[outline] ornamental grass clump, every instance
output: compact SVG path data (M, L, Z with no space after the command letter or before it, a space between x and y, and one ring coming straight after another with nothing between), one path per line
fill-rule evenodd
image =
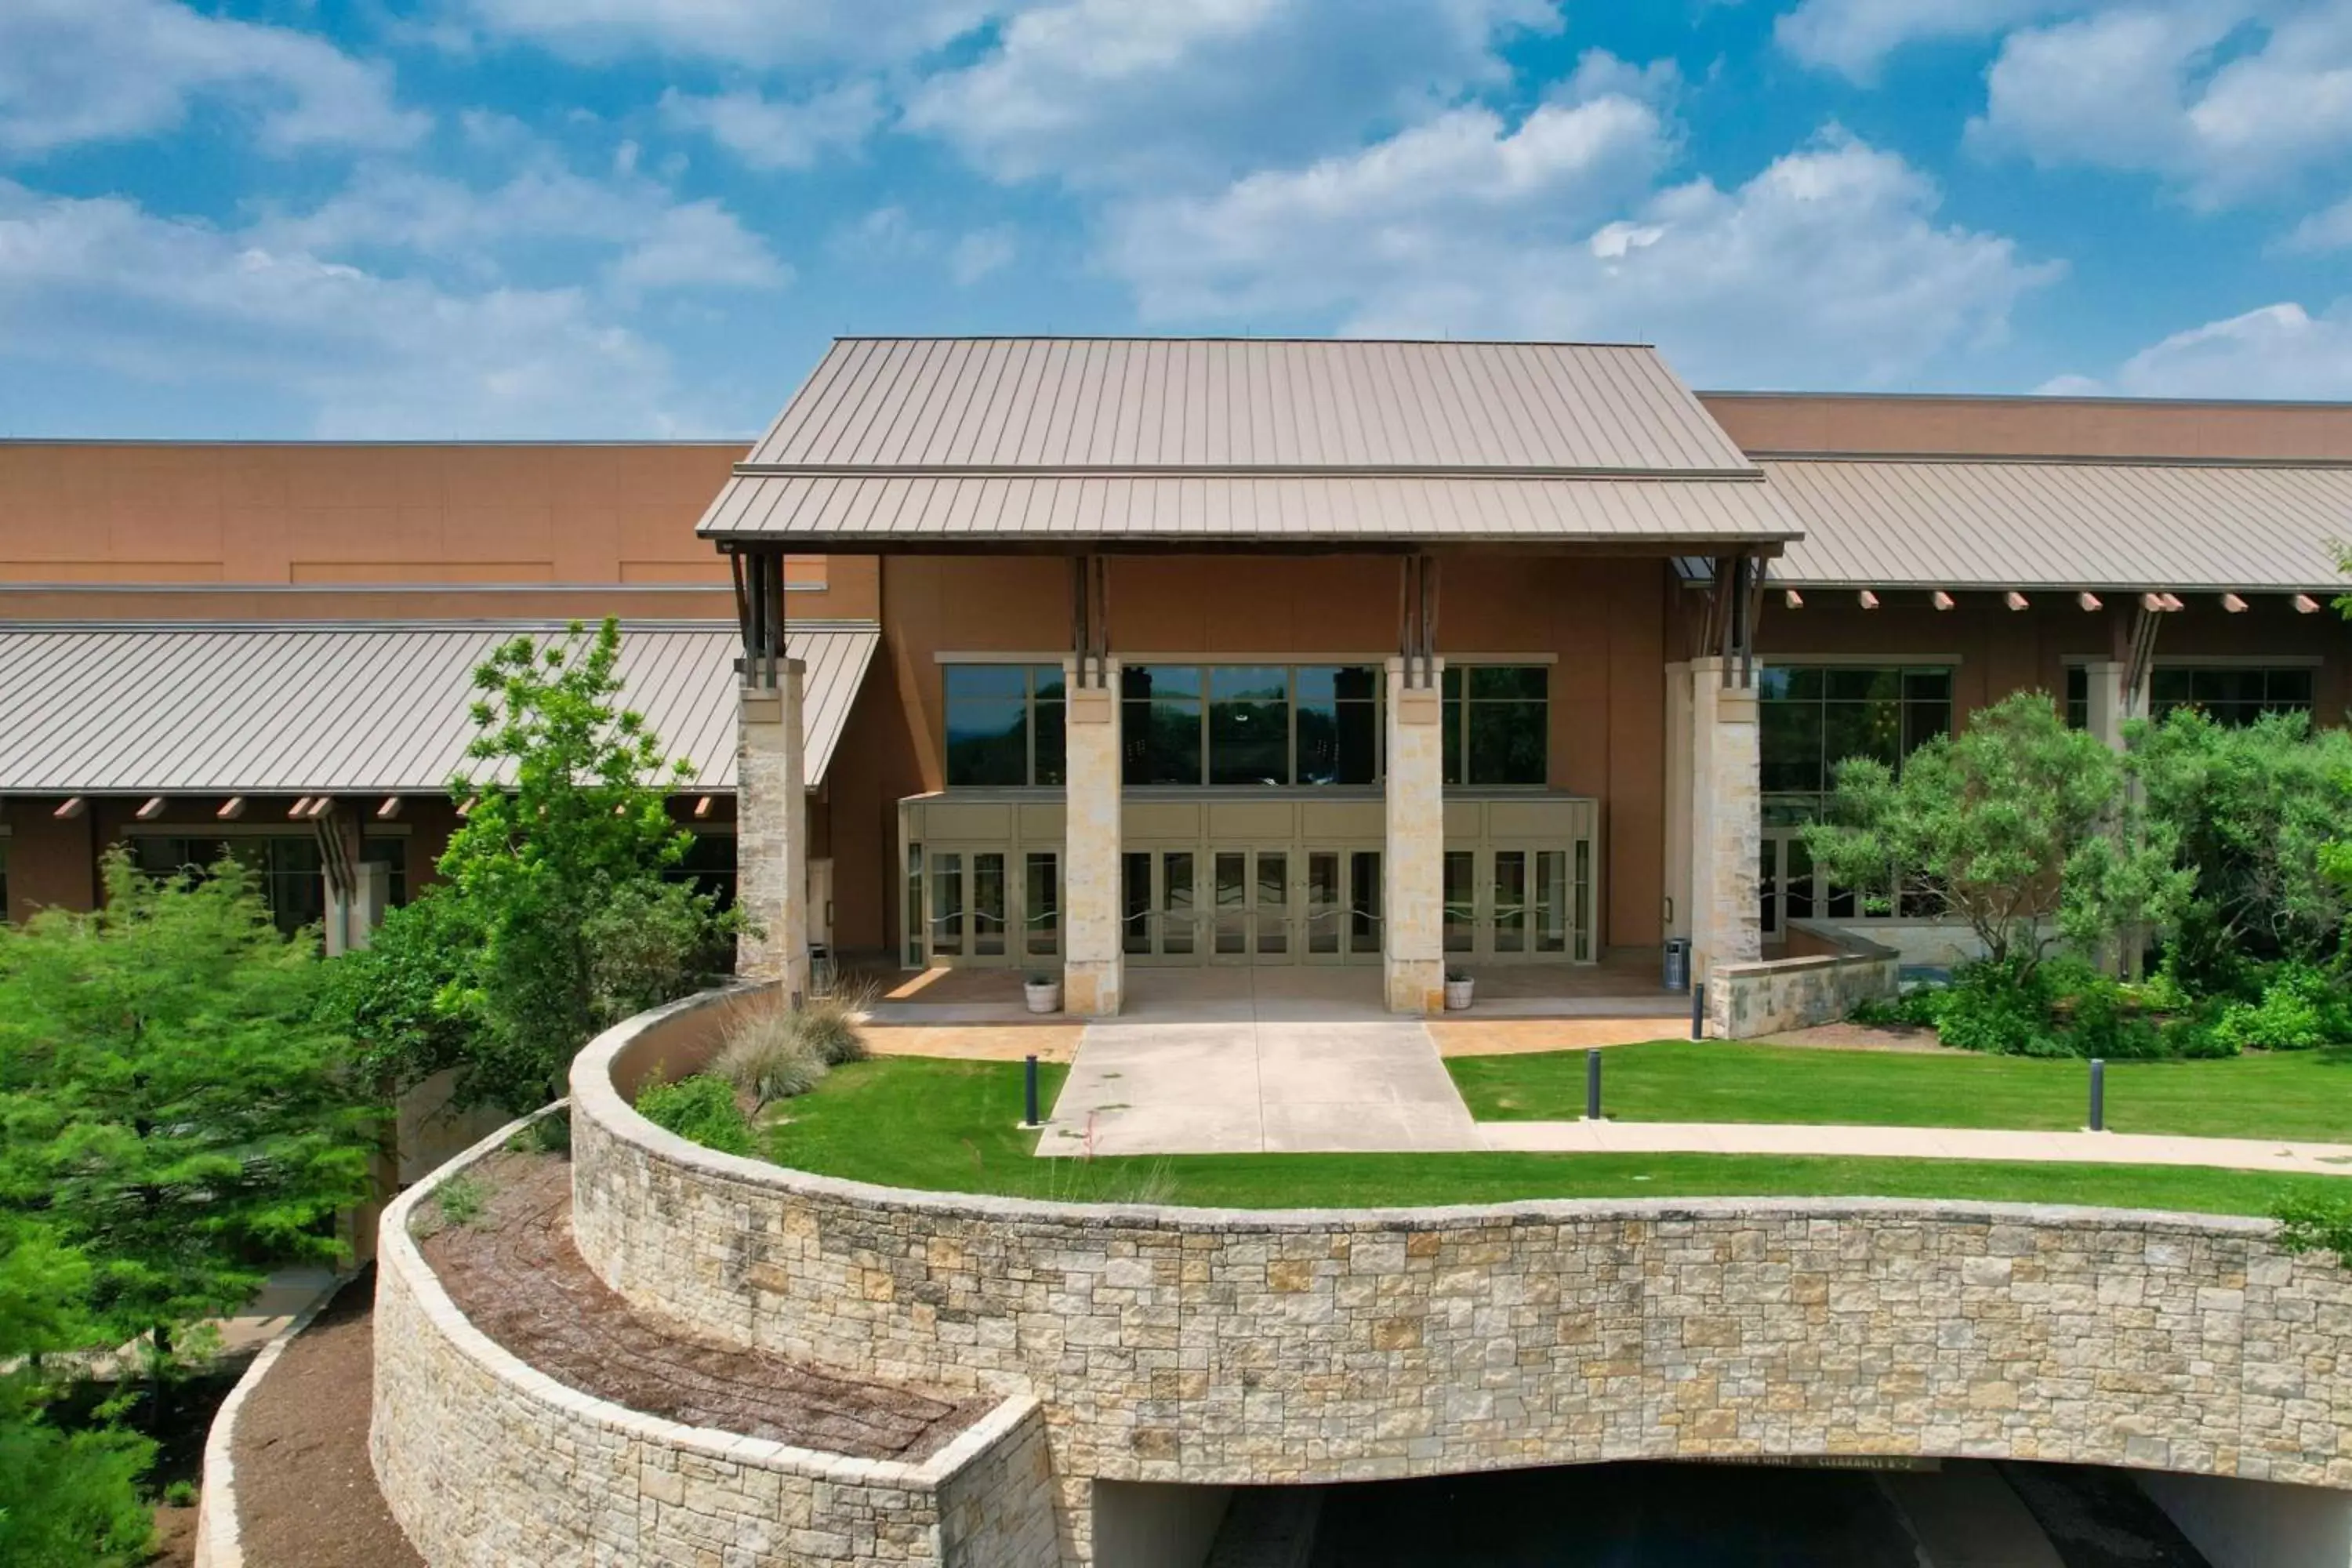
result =
M798 1038L826 1066L837 1066L866 1059L869 1053L861 1031L866 1014L875 997L874 988L869 984L808 998L791 1015Z
M709 1071L732 1085L740 1101L747 1104L753 1114L772 1103L803 1094L816 1087L830 1065L803 1031L797 1015L784 1008L763 1007L742 1014L730 1024Z

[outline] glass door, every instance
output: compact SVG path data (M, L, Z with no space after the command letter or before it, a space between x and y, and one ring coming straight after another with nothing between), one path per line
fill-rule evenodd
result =
M1346 961L1349 907L1342 878L1342 854L1336 850L1309 849L1305 854L1304 901L1300 958L1304 963L1328 964Z
M1123 857L1122 926L1124 953L1139 963L1194 963L1200 945L1195 876L1196 852L1187 849L1127 851Z
M935 849L929 858L926 926L932 961L962 959L968 951L964 851Z
M1383 941L1382 918L1383 886L1381 851L1360 850L1349 853L1349 880L1347 952L1350 962L1379 963Z
M1024 858L1022 916L1024 954L1031 962L1057 959L1060 953L1060 901L1059 855L1051 851L1029 851Z

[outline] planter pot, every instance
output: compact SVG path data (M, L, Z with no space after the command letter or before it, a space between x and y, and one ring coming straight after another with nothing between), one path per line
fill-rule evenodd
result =
M1024 983L1024 988L1025 1003L1029 1013L1041 1015L1056 1013L1060 1008L1061 988L1059 982L1040 983Z
M1451 1011L1468 1010L1472 1005L1475 982L1469 979L1449 980L1444 983L1445 1009Z

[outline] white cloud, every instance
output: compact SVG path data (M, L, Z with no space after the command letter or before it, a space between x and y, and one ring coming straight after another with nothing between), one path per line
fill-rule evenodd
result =
M750 89L704 97L667 90L660 102L664 118L670 125L704 133L755 169L811 168L829 151L855 149L880 124L884 117L879 90L873 81L861 79L801 100L772 99Z
M772 287L789 280L790 271L767 245L715 200L680 204L664 185L625 171L600 182L542 163L488 190L411 169L383 167L363 170L343 189L308 213L270 215L255 223L250 238L268 248L349 261L394 253L428 259L482 279L504 277L509 256L570 241L617 250L605 274L614 283L634 289L691 287Z
M1018 251L1017 233L1009 226L1002 225L961 234L950 247L949 255L949 273L959 287L968 287L1011 264Z
M0 181L0 343L13 359L75 363L212 396L239 384L309 405L318 437L467 437L675 433L708 428L708 421L679 412L677 387L664 352L606 317L581 289L447 289L416 278L397 278L255 243L249 236L155 216L125 200L50 198Z
M2023 260L2009 238L1936 223L1937 187L1900 158L1836 133L1782 157L1735 191L1704 180L1657 188L1671 134L1650 104L1607 95L1580 105L1540 108L1512 129L1484 110L1459 110L1349 158L1243 179L1214 199L1140 201L1117 214L1105 251L1109 267L1135 286L1143 313L1159 319L1255 321L1283 314L1325 316L1349 333L1653 339L1685 374L1711 382L1899 383L1944 353L1999 339L2016 300L2057 277L2057 267Z
M467 0L466 9L474 24L493 36L533 42L571 58L601 62L644 51L761 68L842 60L887 61L907 58L940 47L982 24L996 6L984 0Z
M2198 206L2217 207L2286 188L2312 171L2339 167L2352 135L2352 11L2334 0L2181 0L2178 3L2127 5L2010 35L1989 72L1986 109L1969 132L1981 149L2021 152L2044 166L2075 164L2153 174L2173 182Z
M1775 37L1780 47L1806 63L1864 81L1874 79L1886 57L1913 43L1992 37L2005 28L2066 7L2049 0L1805 0L1775 22Z
M353 59L320 39L283 28L205 16L168 0L7 0L0 8L0 149L32 154L79 143L147 135L177 128L198 100L229 102L257 116L261 144L276 153L317 145L389 147L411 144L429 129L429 117L395 106L389 71Z
M2288 237L2285 247L2292 250L2322 250L2352 248L2352 197L2348 197L2305 218Z
M985 172L1003 180L1051 175L1081 184L1230 174L1252 163L1314 156L1353 142L1362 132L1423 118L1468 87L1508 78L1496 45L1517 30L1558 27L1557 0L1055 0L1004 19L992 47L971 65L933 75L910 92L905 124L941 135Z
M2340 400L2352 398L2352 296L2347 296L2315 317L2295 302L2280 302L2178 332L2132 355L2104 380L2076 375L2062 376L2041 389L2046 392L2110 393L2143 396Z

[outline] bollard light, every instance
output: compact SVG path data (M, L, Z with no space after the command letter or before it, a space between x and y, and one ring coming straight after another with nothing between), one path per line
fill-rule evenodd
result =
M1705 983L1696 983L1692 987L1692 1005L1690 1037L1694 1040L1702 1039L1705 1013Z
M1038 1075L1038 1058L1033 1054L1024 1057L1024 1126L1034 1127L1040 1124Z
M2105 1061L2099 1058L2092 1058L2089 1064L2090 1072L2089 1088L2089 1131L2104 1131L2104 1094Z
M1602 1071L1601 1052L1599 1048L1589 1048L1587 1052L1586 1069L1586 1102L1585 1116L1587 1120L1596 1121L1601 1119L1601 1075Z

